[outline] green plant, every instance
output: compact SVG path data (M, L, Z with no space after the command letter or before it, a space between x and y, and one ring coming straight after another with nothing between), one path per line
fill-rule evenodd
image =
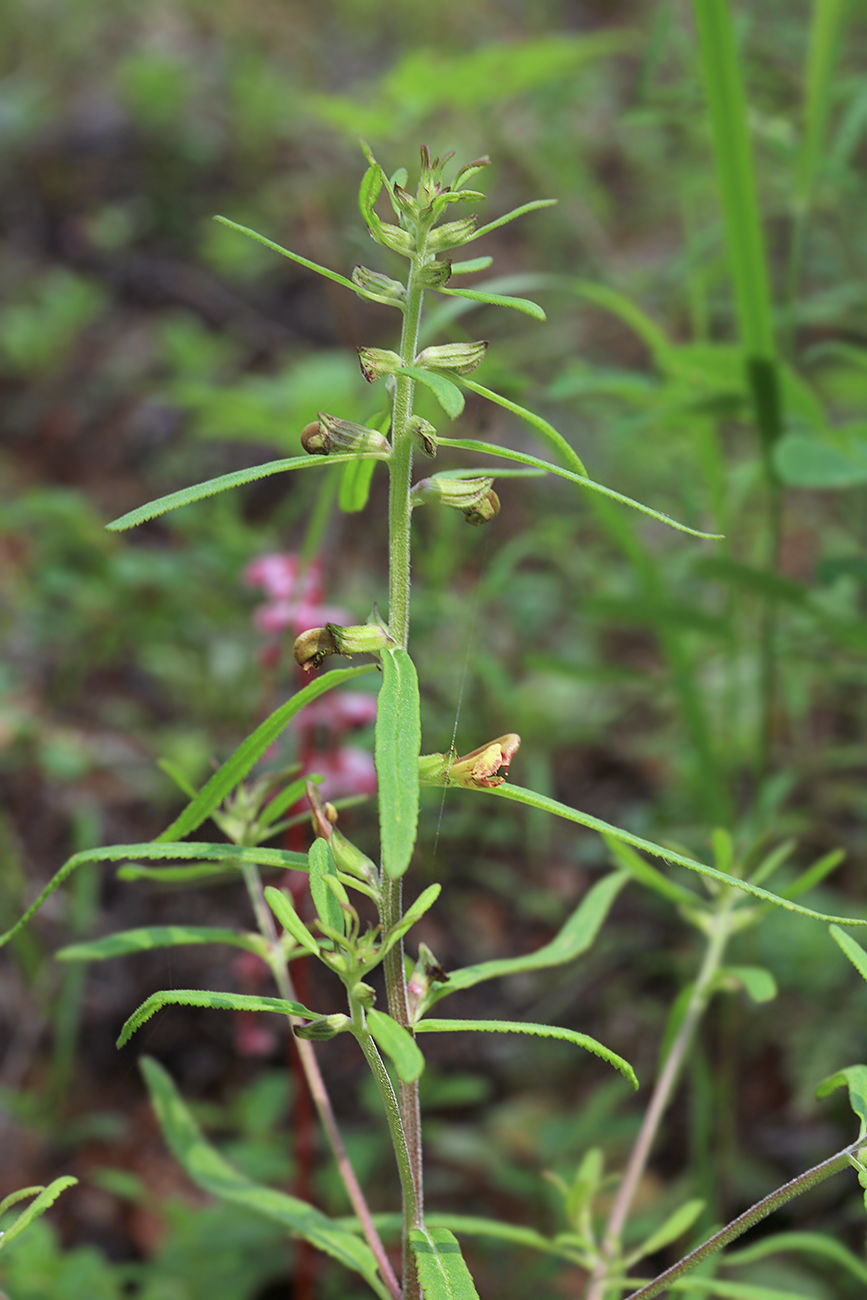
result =
M592 480L569 443L543 418L468 377L485 357L486 341L419 345L424 294L431 292L545 317L536 303L479 288L451 288L451 277L485 269L489 258L455 262L447 254L550 200L532 202L480 228L455 205L477 206L485 197L465 185L489 163L481 158L444 180L446 163L423 150L419 186L410 194L404 169L389 178L370 153L360 193L361 213L374 240L410 262L406 282L358 266L348 280L225 219L219 220L369 300L392 306L403 316L399 349L359 348L362 372L370 383L385 381L391 399L387 433L323 412L302 434L307 454L254 466L163 497L124 516L111 527L119 530L266 475L342 464L345 494L357 509L366 501L371 471L382 461L389 472L389 614L349 628L329 624L299 636L294 651L301 666L317 670L330 655L373 655L374 662L316 677L262 723L210 779L155 842L81 852L68 861L2 943L13 937L54 889L84 861L173 862L174 867L126 866L121 872L189 882L210 866L237 870L245 881L255 921L254 932L187 926L146 927L71 947L61 954L67 960L101 959L152 947L220 942L245 949L267 962L280 995L276 998L197 990L167 990L153 995L126 1021L121 1045L156 1011L169 1004L277 1013L292 1023L308 1081L355 1216L353 1224L330 1218L299 1199L260 1185L231 1165L207 1142L166 1072L153 1060L142 1064L155 1109L172 1150L197 1184L223 1200L262 1213L362 1275L376 1294L414 1300L472 1297L476 1292L453 1230L515 1240L580 1266L587 1278L586 1300L598 1300L629 1291L648 1300L798 1192L857 1160L865 1136L763 1200L662 1276L646 1282L629 1275L635 1263L688 1233L703 1210L696 1198L660 1218L638 1242L624 1240L635 1189L703 1012L715 993L743 987L759 1003L773 997L773 979L759 967L723 964L731 938L761 921L772 905L838 926L866 924L860 919L826 915L795 900L836 866L840 855L828 855L775 895L763 886L786 858L786 846L769 849L759 841L740 849L725 830L715 832L713 866L505 780L521 740L511 731L465 754L421 754L420 689L409 648L411 517L425 504L457 510L473 525L489 523L500 511L489 467L448 470L412 482L413 458L443 448L512 462L511 474L552 474L608 503L626 506L704 540L717 536L681 524ZM601 1151L587 1150L572 1184L561 1187L569 1231L551 1239L491 1223L424 1214L418 1082L425 1065L416 1037L427 1032L507 1032L557 1039L596 1054L636 1085L630 1064L596 1039L575 1030L522 1021L441 1019L430 1014L443 998L496 977L565 964L588 950L619 892L631 878L662 896L706 938L702 967L675 1003L656 1087L605 1226L599 1233L600 1200L608 1188ZM446 974L423 944L414 963L404 958L404 937L437 900L441 887L431 884L406 908L401 887L416 845L420 789L425 786L482 794L556 816L604 835L615 868L593 886L553 941L528 956L479 963ZM244 781L288 722L323 693L377 669L381 672L375 742L380 840L378 866L341 834L334 811L307 785L317 836L307 853L263 847L303 789L303 778L276 790L273 781ZM398 1281L343 1144L311 1044L346 1033L356 1038L381 1097L401 1183L402 1277ZM460 415L468 391L505 409L531 427L563 464L495 443L443 436L414 409L417 384L429 390L450 419ZM314 956L344 985L348 1011L320 1016L295 997L290 962ZM307 926L284 890L262 883L263 870L308 872L317 921ZM847 1084L856 1114L867 1124L863 1066L834 1075L826 1087ZM636 850L704 877L705 894L651 866ZM211 816L226 836L225 845L187 840ZM855 941L835 930L836 939L863 974L867 959ZM389 1011L379 1009L369 977L382 968ZM720 1295L760 1295L714 1281L708 1291ZM384 193L398 222L384 222L375 205ZM369 904L376 911L373 925L361 920Z

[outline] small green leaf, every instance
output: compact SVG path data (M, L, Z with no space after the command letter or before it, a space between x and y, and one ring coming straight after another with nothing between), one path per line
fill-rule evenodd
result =
M249 228L218 215L212 218L217 222L250 238L289 259L355 292L357 286L340 274L311 261L277 244Z
M602 495L632 508L682 532L707 540L720 540L722 535L705 533L678 522L660 512L610 489L581 474L567 470L529 455L500 446L467 439L454 439L439 437L439 446L449 446L483 454L487 454L543 469L568 480L583 488ZM466 380L462 380L463 385L468 386Z
M418 760L420 749L420 704L416 670L408 653L400 647L382 650L380 657L384 680L379 692L375 738L375 760L378 782L378 797L382 860L383 868L390 877L398 878L404 874L412 856L417 830L419 795Z
M673 1213L636 1249L628 1254L624 1262L624 1267L630 1269L637 1260L661 1250L685 1234L693 1225L704 1209L705 1201L698 1199L693 1199L686 1202Z
M478 258L457 262L453 262L451 269L452 275L475 273L486 269L492 265L494 259L490 256L483 256Z
M393 1063L400 1079L405 1082L410 1083L418 1079L424 1070L424 1058L411 1033L387 1014L374 1009L367 1012L367 1024L371 1035L380 1049Z
M297 913L290 898L280 890L272 886L265 886L264 896L272 912L283 927L299 946L304 948L315 956L319 956L319 946Z
M367 503L374 470L376 462L373 458L355 457L353 461L345 465L341 477L338 495L339 509L345 513L354 513L362 511Z
M188 806L158 838L162 841L180 839L200 826L250 771L300 710L332 688L365 673L372 672L375 666L371 664L328 672L307 685L276 710L252 732L210 779Z
M316 784L321 783L322 777L304 775L278 792L264 804L256 818L257 825L261 828L268 827L278 820L284 812L305 797L307 781L312 781Z
M798 897L812 889L830 874L845 858L845 850L837 849L828 852L809 867L781 892L784 897L791 899Z
M334 454L327 456L311 456L307 455L276 460L229 473L177 491L142 505L107 524L106 529L110 531L123 531L170 511L207 498L219 493L277 473L316 467L328 467L361 459L385 459L385 454L366 453L362 454Z
M464 243L469 243L521 216L529 212L542 209L556 205L558 201L554 199L532 201L508 212L500 217L476 230Z
M326 877L330 875L337 881L336 866L327 841L318 837L311 846L308 855L311 894L317 914L323 925L340 935L345 933L345 921L343 911L337 898L327 884Z
M823 1080L816 1089L816 1098L823 1099L840 1087L847 1087L851 1108L860 1121L860 1136L864 1136L867 1131L867 1065L857 1064L841 1070Z
M456 384L437 372L413 366L403 366L401 373L409 376L428 387L432 392L443 409L450 418L455 419L463 412L465 401L462 393Z
M516 957L491 960L449 972L449 983L433 985L421 1006L422 1013L446 996L484 981L533 970L546 969L572 961L590 948L616 897L626 882L627 876L622 872L612 872L594 884L553 940L533 952Z
M441 885L433 884L426 888L410 907L406 909L401 919L388 933L383 944L381 951L383 955L391 949L425 913L437 899L441 891Z
M839 1264L860 1280L867 1282L867 1267L854 1253L832 1238L820 1233L804 1232L778 1232L741 1250L725 1252L725 1265L735 1267L790 1250L827 1258Z
M724 988L731 982L745 991L753 1002L762 1003L772 1000L777 996L777 986L772 974L764 968L752 966L732 966L730 967L721 967L717 976L717 987Z
M56 959L63 961L80 961L103 960L131 953L158 948L216 943L229 944L261 955L262 941L259 935L245 934L227 929L186 925L169 925L144 927L116 933L102 938L70 945L63 948L55 954Z
M151 995L124 1024L116 1044L118 1048L123 1047L140 1027L158 1011L169 1005L180 1005L224 1010L254 1012L269 1012L308 1019L316 1019L320 1013L310 1011L299 1003L279 999L206 990L162 990Z
M0 1252L36 1219L47 1211L65 1189L78 1184L78 1179L69 1175L59 1177L46 1187L39 1186L23 1189L6 1197L0 1206L0 1215L26 1196L37 1193L36 1198L0 1235Z
M639 883L663 896L676 905L692 907L701 906L704 901L699 894L671 880L642 858L632 848L615 837L605 834L603 837L610 851L623 871L627 872Z
M586 469L577 454L565 438L546 420L534 412L473 381L464 377L461 381L464 387L517 416L539 432L562 456L568 468L574 472L586 477Z
M451 296L460 297L481 303L515 309L539 321L543 322L547 319L546 314L540 306L531 300L519 297L489 293L480 290L439 288L437 292Z
M638 1088L638 1080L630 1064L621 1057L590 1036L561 1027L534 1023L493 1020L469 1020L425 1019L418 1022L415 1027L416 1032L450 1032L461 1031L519 1033L565 1041L591 1052L610 1064L627 1078L634 1089Z
M822 439L805 434L787 433L774 448L774 464L783 482L790 486L817 490L855 488L867 482L867 440L846 438Z
M361 1274L381 1300L390 1300L389 1293L379 1278L374 1257L366 1243L358 1239L350 1230L303 1201L278 1190L256 1184L229 1164L205 1139L169 1076L156 1061L144 1057L141 1066L159 1124L174 1156L196 1185L210 1195L253 1211L281 1224L294 1235L302 1237L349 1268Z
M835 925L831 925L830 932L832 937L863 978L867 981L867 953L862 946L855 941L852 937Z
M409 1233L410 1246L415 1257L420 1284L426 1300L479 1300L474 1283L462 1255L458 1241L448 1229L427 1227L422 1229L411 1229Z

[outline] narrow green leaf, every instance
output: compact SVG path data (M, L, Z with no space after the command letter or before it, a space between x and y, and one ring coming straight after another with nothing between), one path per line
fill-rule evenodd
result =
M478 272L486 269L492 265L494 259L490 256L483 256L478 258L452 263L451 271L453 275L466 274Z
M495 788L486 788L483 792L543 810L596 831L601 834L607 834L663 860L678 864L723 884L728 885L785 909L811 918L846 926L867 925L867 919L832 916L804 907L743 880L625 831L590 815L571 808L548 797L507 782Z
M515 309L539 321L543 322L547 319L546 314L540 306L531 300L519 297L489 293L480 290L439 288L437 292L451 296L460 297L481 303Z
M180 839L199 827L245 777L299 711L329 690L362 674L373 671L375 665L363 665L358 667L331 671L312 681L277 709L249 735L199 792L197 796L159 837L160 841Z
M393 1063L400 1079L405 1082L410 1083L418 1079L424 1070L424 1058L411 1033L387 1014L374 1009L367 1012L367 1025L371 1035L380 1049Z
M775 1254L793 1251L829 1258L840 1265L860 1280L867 1282L867 1266L851 1251L834 1239L821 1233L803 1232L778 1232L736 1252L726 1251L725 1265L735 1267L751 1263Z
M479 1216L452 1214L444 1212L425 1212L425 1222L428 1229L444 1227L467 1236L475 1236L508 1242L513 1244L564 1258L570 1258L557 1243L532 1229ZM372 1216L376 1228L382 1233L392 1233L399 1236L402 1226L402 1217L398 1214L379 1213ZM356 1218L348 1216L338 1221L361 1233L361 1225Z
M19 921L0 937L1 948L22 929L51 894L82 864L94 861L124 861L132 858L173 859L198 858L230 863L249 862L259 865L278 867L282 869L307 869L307 855L282 850L259 848L239 848L233 845L201 843L167 843L152 842L143 844L121 845L85 850L69 858L37 897Z
M352 282L340 274L311 261L281 246L249 228L234 222L222 216L216 215L213 220L250 238L289 259L355 292L357 287Z
M437 372L413 366L403 366L402 372L428 387L432 392L443 409L450 418L455 419L463 412L465 401L462 393L456 384Z
M329 875L337 879L336 866L327 841L321 838L316 838L308 853L310 888L317 915L324 926L340 935L344 934L345 928L344 914L336 897L327 884L326 879Z
M622 870L626 871L639 883L663 896L676 905L692 907L701 906L705 901L699 894L674 882L642 858L627 844L612 836L604 835L605 842Z
M280 1191L257 1184L229 1164L205 1139L169 1076L156 1061L144 1057L141 1066L157 1119L173 1154L195 1184L209 1194L227 1202L242 1206L281 1224L294 1235L301 1237L364 1277L381 1300L390 1300L389 1293L379 1278L374 1257L369 1247L348 1229L305 1202Z
M157 766L162 769L190 800L195 797L197 791L178 765L166 759L157 759Z
M262 955L262 941L260 936L240 933L229 929L187 925L168 925L137 928L96 939L66 946L55 954L56 959L63 961L79 961L102 960L156 948L217 943L232 945Z
M198 881L217 883L224 875L237 870L240 861L236 857L220 862L201 862L189 866L159 867L149 867L136 863L125 864L116 871L117 879L125 881L148 880L158 884L188 884Z
M863 978L867 981L867 953L862 946L858 943L848 934L836 925L831 925L830 930L832 937Z
M400 921L388 933L381 949L383 955L391 949L427 911L437 899L441 891L441 885L435 883L426 888L410 907L406 909Z
M850 7L849 0L814 0L806 74L806 88L804 110L804 129L795 171L795 203L802 209L809 207L827 142L827 130L834 87L834 74L843 32Z
M461 382L464 387L507 410L530 425L546 439L562 456L568 468L580 475L586 476L587 471L577 454L565 438L544 418L524 407L467 378L462 378Z
M264 890L265 899L277 919L299 946L304 948L315 956L319 956L319 946L297 913L289 896L272 886L266 886Z
M0 1203L0 1218L4 1215L17 1204L23 1200L36 1196L40 1193L45 1190L44 1185L33 1185L21 1188L6 1196Z
M584 1049L600 1057L626 1077L635 1090L638 1086L638 1080L631 1065L621 1057L588 1035L560 1027L526 1022L491 1020L468 1020L424 1019L415 1024L415 1032L450 1032L461 1031L517 1033L562 1040Z
M145 1000L125 1023L115 1045L119 1048L123 1047L140 1027L158 1011L168 1005L179 1005L224 1010L254 1012L269 1012L306 1019L317 1019L320 1013L314 1012L295 1002L272 998L207 990L181 990L160 990Z
M355 457L352 462L345 465L341 477L338 495L339 509L345 513L357 513L364 509L368 500L372 478L376 462L374 458Z
M629 1270L637 1260L661 1250L682 1236L691 1228L705 1207L705 1201L700 1199L691 1199L677 1209L637 1248L629 1253L624 1261L624 1267Z
M666 515L608 488L581 474L573 472L532 456L496 445L468 439L454 439L439 437L439 446L448 446L497 457L540 468L566 479L585 489L595 492L634 509L680 531L705 540L721 540L722 535L705 533L678 522Z
M409 865L417 833L419 793L418 762L421 741L419 692L416 671L408 652L399 648L382 650L380 657L384 680L379 692L375 738L375 762L377 774L382 863L387 874L394 879L402 876Z
M629 327L645 344L656 361L661 365L672 347L671 340L656 322L631 299L622 293L606 285L583 280L569 280L562 287L614 315Z
M362 454L334 454L327 456L307 455L276 460L229 473L218 477L171 493L140 506L107 524L106 529L110 531L123 531L170 511L273 474L316 467L328 467L361 459L385 459L385 453L366 453Z
M519 217L527 213L556 205L559 200L553 199L532 201L508 212L491 222L477 229L464 243L472 242L477 239Z
M745 991L753 1002L762 1003L772 1000L777 996L777 986L772 974L764 968L753 966L729 966L720 968L717 977L717 985L724 988L729 982L733 982Z
M322 778L314 775L303 775L279 791L265 803L257 816L257 824L261 828L270 826L281 817L283 813L305 797L307 781L313 781L315 785L321 783Z
M612 872L593 885L556 936L547 944L533 952L516 957L490 960L450 972L448 983L433 985L421 1006L422 1014L444 997L487 980L530 971L546 969L572 961L590 948L615 899L627 880L625 872Z
M0 1252L36 1219L48 1210L65 1189L78 1184L78 1179L69 1175L59 1177L46 1187L30 1187L8 1197L2 1203L7 1210L23 1196L38 1192L36 1198L14 1221L0 1236ZM1 1214L4 1208L0 1208Z
M462 1255L458 1241L448 1229L427 1227L422 1229L411 1229L409 1235L410 1245L416 1261L420 1285L426 1300L479 1300L474 1283Z
M844 860L846 855L844 850L839 849L831 851L824 855L797 877L793 883L780 892L787 898L793 899L800 896L813 888L823 880Z

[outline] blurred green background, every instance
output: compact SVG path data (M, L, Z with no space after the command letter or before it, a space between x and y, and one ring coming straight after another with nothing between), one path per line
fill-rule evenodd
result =
M479 381L543 412L579 451L593 477L726 541L701 543L552 480L501 480L502 513L489 530L468 529L453 511L421 511L415 528L413 648L422 684L425 750L447 750L456 718L461 752L512 729L524 738L512 777L586 811L709 858L710 830L723 826L743 853L793 837L786 873L839 846L847 859L810 901L832 912L865 906L867 343L867 21L857 6L838 8L824 88L806 76L823 4L735 5L784 375L784 426L774 465L783 486L779 545L770 570L762 461L742 371L713 155L690 6L675 0L640 3L374 0L0 0L0 927L7 927L71 851L157 835L180 803L159 759L198 783L294 685L289 649L258 632L243 569L256 556L316 542L329 597L361 621L386 595L384 474L377 472L365 514L339 512L334 474L273 477L117 536L103 524L148 497L300 448L299 431L320 409L364 421L378 408L354 361L356 344L394 346L396 318L210 221L219 212L347 275L357 261L394 273L389 253L371 244L357 212L361 133L388 171L415 166L421 141L462 161L488 152L485 219L537 197L560 203L495 232L473 250L496 258L482 280L543 302L547 325L489 308L438 311L439 338L491 338ZM172 1163L149 1115L134 1061L142 1049L160 1056L246 1169L292 1185L291 1091L280 1053L239 1056L230 1017L175 1011L119 1056L112 1045L123 1018L157 986L243 986L248 972L181 950L83 971L54 964L51 953L70 938L160 919L248 925L242 891L223 884L190 897L88 867L4 956L0 985L2 1191L71 1171L83 1179L0 1270L10 1300L88 1300L132 1294L151 1300L274 1300L291 1295L291 1260L276 1230L218 1207L204 1210ZM781 988L770 1012L732 997L715 1008L643 1193L644 1203L704 1194L720 1219L851 1138L844 1108L811 1100L818 1080L867 1052L864 991L820 927L786 917L744 937L740 959L768 964ZM434 1043L427 1083L430 1206L564 1227L562 1203L545 1170L568 1178L591 1140L621 1161L641 1112L596 1062L575 1067L569 1048ZM609 860L597 837L454 793L426 801L415 884L444 880L445 902L419 932L446 967L542 944ZM495 994L501 1014L556 1019L599 1036L650 1079L670 1002L695 969L697 944L660 900L631 889L582 968L509 983ZM373 1180L376 1208L392 1207L395 1183L374 1102L343 1039L321 1051L360 1172ZM574 1294L576 1282L545 1260L467 1245L482 1295ZM837 1180L780 1217L787 1226L819 1225L860 1250L862 1213L854 1181ZM830 1270L776 1265L750 1275L824 1300L859 1294ZM453 433L541 449L504 411L472 401ZM775 682L769 710L758 629L771 612L776 631ZM323 1168L315 1197L330 1212L346 1212L333 1176ZM318 1295L353 1296L352 1283L323 1263ZM362 806L346 824L370 848L376 817Z

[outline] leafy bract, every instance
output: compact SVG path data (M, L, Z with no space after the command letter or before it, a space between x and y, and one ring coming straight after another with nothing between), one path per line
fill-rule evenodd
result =
M402 367L401 373L407 375L426 386L430 389L445 412L453 419L460 415L464 409L465 401L460 389L452 380L437 372L419 367L408 365Z
M296 911L290 897L272 886L266 886L264 890L265 899L277 919L298 945L315 956L319 956L319 946Z
M441 885L435 883L426 888L411 906L407 908L400 920L389 932L383 943L381 951L383 955L394 946L435 902L441 891Z
M515 309L539 321L543 322L547 319L546 314L540 306L531 300L519 297L490 293L476 289L459 289L439 288L437 292L451 296L458 297L485 304Z
M426 1300L479 1300L472 1277L463 1258L457 1238L446 1228L436 1228L427 1227L411 1229L409 1235L410 1245L416 1261L420 1285Z
M332 688L374 669L374 665L368 664L353 668L334 670L325 674L311 682L282 705L252 732L210 779L172 824L158 837L159 841L180 839L200 826L249 772L275 741L295 715L307 705Z
M850 936L836 925L830 926L830 932L835 941L863 978L867 981L867 951Z
M546 420L534 412L477 383L464 377L460 380L464 387L514 414L537 430L562 456L568 468L581 475L586 476L586 469L577 454L565 438Z
M755 966L729 966L720 968L717 975L717 986L724 989L732 986L742 988L753 1002L762 1003L772 1000L777 996L777 985L772 974L764 968Z
M363 1276L381 1300L390 1300L389 1293L379 1278L374 1257L369 1247L349 1230L304 1201L280 1191L257 1184L234 1168L205 1139L168 1074L156 1061L144 1057L141 1066L159 1124L173 1154L195 1184L211 1195L230 1203L242 1206L281 1224L294 1235L302 1238Z
M344 931L344 915L337 897L328 884L327 876L337 880L337 872L333 857L327 841L321 838L316 838L308 853L310 888L311 894L318 917L327 930L342 935Z
M610 1064L626 1077L635 1090L638 1086L638 1080L632 1067L627 1061L588 1035L560 1027L526 1022L491 1020L475 1020L423 1019L415 1025L416 1032L451 1032L460 1031L518 1033L566 1041L593 1053Z
M811 918L846 926L867 925L867 919L831 916L797 904L788 899L771 893L751 883L635 835L548 797L507 782L495 788L485 788L484 793L504 798L545 811L622 841L662 859L686 867L722 884L728 885L782 908Z
M106 528L111 531L123 531L170 511L273 474L313 467L327 467L363 459L385 459L385 453L366 452L354 454L332 454L328 456L307 455L280 459L229 473L171 493L140 506L107 524Z
M156 948L217 943L232 945L261 955L264 942L259 935L245 934L222 928L187 925L167 925L136 928L92 940L66 946L55 954L56 959L64 961L80 961L101 960Z
M542 469L566 479L590 491L595 492L634 509L680 531L705 540L720 540L723 535L706 533L683 524L656 510L602 485L582 474L571 471L529 455L500 446L469 439L439 438L439 445L451 447L494 456Z
M22 929L51 894L82 864L93 861L121 861L138 858L165 859L204 859L233 865L242 862L285 869L307 870L307 855L289 851L257 847L240 848L232 845L193 842L177 843L150 842L142 844L121 845L85 850L69 858L41 892L18 922L0 937L1 948Z
M380 656L384 680L379 692L375 736L375 762L377 774L382 863L385 871L391 878L399 878L406 871L412 855L417 831L419 792L418 761L421 743L419 691L416 670L408 653L400 647L383 649Z
M216 215L213 220L250 238L289 259L357 293L357 287L353 282L340 274L311 261L293 252L270 240L248 227L241 225L222 216Z
M614 836L604 834L603 837L610 851L622 870L627 872L639 883L663 896L676 905L694 907L704 902L700 895L670 879L646 861L629 846Z
M683 1235L695 1222L704 1209L705 1203L702 1199L693 1199L686 1202L675 1211L635 1249L628 1254L624 1262L625 1268L631 1268L636 1261L648 1255L656 1253Z
M419 1008L422 1014L444 997L487 980L530 971L550 968L573 960L590 948L616 897L628 878L623 871L610 873L594 884L553 940L533 952L514 957L490 960L451 972L447 983L433 985Z
M269 1012L306 1019L316 1019L320 1013L311 1011L295 1001L207 990L182 990L161 990L151 995L126 1021L117 1040L117 1048L123 1047L142 1025L164 1006L177 1005L246 1012Z
M32 1195L36 1197L0 1235L0 1252L6 1247L37 1218L47 1211L65 1189L78 1184L78 1178L66 1175L56 1179L46 1187L40 1185L21 1189L7 1196L0 1204L0 1215L27 1197Z
M399 1077L403 1082L410 1083L418 1079L424 1070L424 1058L411 1033L387 1014L374 1009L367 1012L367 1025L371 1035L380 1049L393 1063Z

